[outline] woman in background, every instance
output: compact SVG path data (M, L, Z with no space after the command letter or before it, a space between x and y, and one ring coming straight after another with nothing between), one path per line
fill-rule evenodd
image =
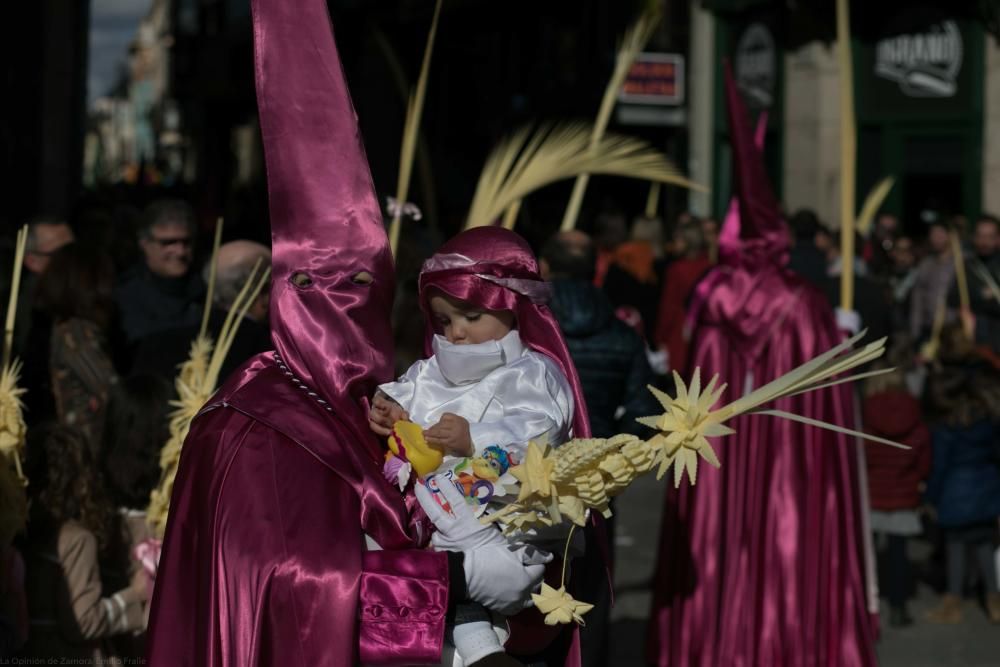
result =
M82 432L95 454L99 445L109 391L117 379L108 346L108 334L113 308L113 267L109 258L101 251L76 242L63 247L54 255L48 268L39 283L37 299L40 307L48 313L53 323L50 343L49 366L58 422Z
M62 425L47 425L34 428L29 434L27 472L30 481L31 507L26 546L27 576L27 594L31 627L24 655L31 658L74 659L73 664L105 664L113 652L106 640L116 635L134 632L142 627L147 597L145 576L137 576L126 586L106 596L101 566L114 560L120 548L113 508L106 500L88 443L80 432Z

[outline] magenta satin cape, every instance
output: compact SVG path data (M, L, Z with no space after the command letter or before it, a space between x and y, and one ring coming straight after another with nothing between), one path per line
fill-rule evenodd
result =
M381 475L382 446L367 427L368 396L391 376L393 350L389 314L395 282L391 256L324 0L254 0L252 4L258 105L267 167L273 251L271 301L272 336L277 352L258 355L233 376L193 422L178 468L152 606L148 651L151 665L162 667L341 666L355 664L436 664L440 659L448 594L446 555L421 549L427 536L402 497ZM373 538L385 551L366 552L365 534Z
M288 380L269 353L257 357L236 373L196 420L181 456L155 589L149 633L148 656L153 667L343 666L361 663L377 665L437 664L440 659L448 600L448 570L445 555L418 548L411 535L428 534L415 526L400 494L382 479L379 466L358 446L346 424ZM372 535L386 550L366 552L363 534Z
M721 462L720 470L702 463L695 487L685 482L667 493L648 639L649 660L656 665L716 667L772 665L857 666L877 664L872 625L866 606L857 440L772 417L739 417L732 424L737 434L713 442ZM690 367L701 367L703 382L717 372L729 386L724 403L742 395L750 383L757 388L842 340L824 295L784 268L785 238L780 217L731 80L727 77L741 229L728 237L737 246L722 254L723 262L695 291L697 318ZM777 408L838 424L853 425L854 417L849 388L843 386L778 401Z

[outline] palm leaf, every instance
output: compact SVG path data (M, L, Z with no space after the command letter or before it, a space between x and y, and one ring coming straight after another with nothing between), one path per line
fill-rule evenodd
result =
M892 188L894 184L894 178L889 176L882 179L869 193L866 198L861 211L856 222L856 229L862 236L867 236L871 228L876 213L881 207Z
M702 191L706 188L687 180L669 158L640 139L613 134L605 135L595 144L591 144L592 126L581 123L569 123L553 127L543 126L534 132L524 127L499 145L488 158L480 177L467 219L466 228L490 225L514 204L536 190L556 182L585 173L612 175L673 184Z
M616 57L615 68L605 90L596 120L593 126L590 141L594 148L604 135L617 98L629 70L639 52L644 48L660 19L659 4L653 2L624 35ZM585 172L578 175L561 225L563 231L571 229L575 226L589 180L589 173Z
M214 235L213 246L209 268L209 278L207 287L202 319L199 331L199 337L204 338L207 336L207 332L209 317L211 312L217 273L217 258L220 246L223 227L223 217L217 219Z
M170 436L160 453L161 477L156 489L152 491L147 512L147 520L159 537L163 536L169 511L170 496L182 449L193 420L216 391L222 365L231 348L237 332L250 306L257 297L271 275L269 269L258 275L261 263L259 259L228 312L215 344L206 336L199 335L192 343L189 359L181 365L175 384L178 398L169 403L174 409L171 414L169 428Z

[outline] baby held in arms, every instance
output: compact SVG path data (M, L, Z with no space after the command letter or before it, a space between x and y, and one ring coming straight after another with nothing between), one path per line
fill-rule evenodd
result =
M551 359L522 345L512 310L493 311L433 289L428 302L435 330L432 357L415 363L397 382L383 384L374 398L370 418L371 430L389 439L396 456L389 456L385 470L387 479L405 489L411 475L428 477L432 491L449 482L461 487L470 504L485 503L495 495L503 495L502 484L508 469L522 460L529 440L558 444L570 438L573 410L572 391L564 375ZM450 637L465 665L503 649L487 609L476 604L461 604ZM536 551L538 541L527 547L523 537L511 547Z

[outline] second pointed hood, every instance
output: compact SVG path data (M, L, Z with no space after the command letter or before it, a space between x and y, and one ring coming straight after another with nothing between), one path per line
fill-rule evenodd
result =
M789 244L787 228L764 165L762 148L755 140L746 109L734 78L730 64L725 62L724 73L727 113L732 151L733 181L735 208L727 217L727 225L733 225L729 218L738 213L735 223L738 227L738 242L734 229L724 229L723 235L729 242L738 244L742 252L754 251L750 254L783 263Z

